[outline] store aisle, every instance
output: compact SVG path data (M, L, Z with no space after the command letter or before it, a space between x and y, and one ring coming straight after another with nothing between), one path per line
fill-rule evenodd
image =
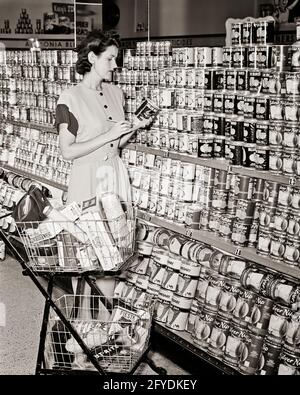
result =
M29 278L23 276L21 266L14 259L7 257L6 261L0 262L0 303L4 304L6 308L6 325L0 328L0 375L30 375L34 374L38 347L39 335L44 303L44 298ZM169 375L186 375L188 373L158 353L156 352L149 355L160 366L165 368ZM136 373L142 375L155 374L146 364L141 364Z

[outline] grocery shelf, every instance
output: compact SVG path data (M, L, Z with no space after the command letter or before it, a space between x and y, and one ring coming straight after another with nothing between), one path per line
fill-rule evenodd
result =
M207 353L196 346L193 342L191 334L184 331L182 332L175 331L171 329L164 326L163 324L154 322L153 327L154 331L159 334L171 341L177 346L179 346L188 351L192 353L213 367L219 370L223 373L229 375L240 375L237 369L232 368L228 366L219 359L215 358L211 356Z
M26 121L27 122L23 121L15 120L3 119L5 122L10 123L17 126L30 128L35 129L46 132L57 133L57 131L54 126L40 124Z
M44 184L48 185L61 190L63 191L67 191L68 190L67 186L58 183L39 176L30 173L16 168L0 162L0 166L5 170L10 171L16 174L24 177L33 179Z
M213 168L223 170L227 170L228 166L228 162L224 160L204 159L198 158L173 152L161 150L153 148L138 144L128 144L125 148L139 151L172 159L177 160L184 162L191 163L199 165Z
M281 262L278 262L268 257L258 255L253 248L243 247L238 246L229 241L222 240L221 238L208 231L202 230L196 230L184 227L149 214L138 209L138 218L156 225L170 230L174 232L203 243L208 244L217 249L228 254L256 263L265 268L274 270L292 279L300 280L300 268L295 268Z
M230 165L228 161L224 160L208 159L196 158L191 156L185 155L148 147L143 145L137 144L128 144L126 148L143 152L185 162L192 163L198 165L217 169L230 171L236 174L241 175L249 176L250 177L263 179L279 183L280 184L290 185L300 187L300 180L294 177L290 177L282 175L278 175L270 173L270 171L261 171L254 169L235 166Z

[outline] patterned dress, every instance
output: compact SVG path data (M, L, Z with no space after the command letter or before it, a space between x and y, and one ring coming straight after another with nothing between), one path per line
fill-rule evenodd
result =
M58 101L56 112L56 125L63 123L68 123L68 129L76 138L75 142L84 142L109 131L114 125L113 121L120 121L125 120L123 106L123 94L120 88L107 83L102 83L102 91L89 88L81 82L75 86L67 90L63 91ZM70 181L68 188L68 203L74 201L79 202L93 198L97 193L99 197L102 192L114 192L119 196L121 201L127 202L131 202L129 177L126 169L120 157L118 148L119 140L111 142L91 153L80 158L73 160Z

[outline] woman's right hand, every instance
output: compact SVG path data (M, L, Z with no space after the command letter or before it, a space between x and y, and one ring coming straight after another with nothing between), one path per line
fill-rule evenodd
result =
M130 132L131 125L130 124L128 121L119 121L121 122L116 122L112 128L108 131L108 135L111 140L115 140L121 137L121 136Z

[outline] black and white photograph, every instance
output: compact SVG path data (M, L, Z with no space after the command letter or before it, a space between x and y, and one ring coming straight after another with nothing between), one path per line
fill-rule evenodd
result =
M75 376L82 377L81 385L96 385L96 391L202 391L205 380L212 386L220 376L300 376L300 0L0 0L0 376L64 376L76 388Z

